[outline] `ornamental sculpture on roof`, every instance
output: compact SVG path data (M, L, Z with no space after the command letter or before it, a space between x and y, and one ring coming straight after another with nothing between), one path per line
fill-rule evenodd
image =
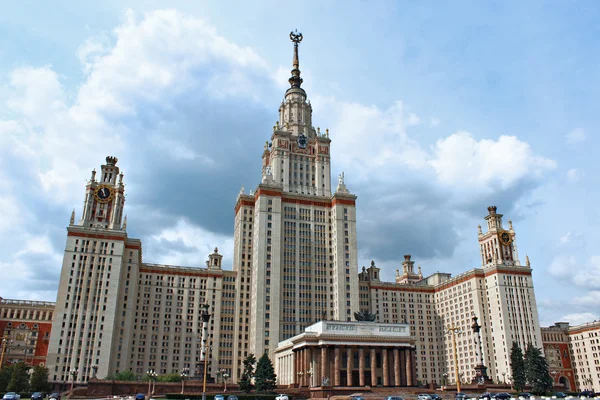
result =
M362 310L357 312L356 313L355 311L354 316L357 321L364 322L374 322L376 318L376 315L371 313L367 310Z

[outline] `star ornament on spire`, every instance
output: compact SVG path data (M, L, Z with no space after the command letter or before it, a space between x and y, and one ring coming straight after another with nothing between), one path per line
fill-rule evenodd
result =
M297 32L297 30L290 32L290 37L291 41L295 43L296 46L302 41L303 37L302 33Z

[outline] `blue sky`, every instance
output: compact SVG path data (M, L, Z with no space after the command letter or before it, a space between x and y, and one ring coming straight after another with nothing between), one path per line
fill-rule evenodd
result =
M597 99L600 90L599 7L598 2L358 1L285 3L277 2L168 2L149 1L55 2L50 9L28 1L6 4L0 19L0 204L3 214L0 223L0 297L54 301L69 217L73 207L80 216L85 182L108 154L119 157L127 185L128 234L143 239L145 262L200 266L217 245L230 265L232 257L233 206L241 185L252 190L260 180L260 156L264 142L269 138L291 69L292 47L287 34L295 28L305 35L299 51L304 86L314 107L314 125L331 130L334 177L344 170L348 188L358 195L359 267L374 260L390 281L405 254L411 254L426 275L440 270L456 274L480 265L476 230L492 203L514 224L521 261L530 255L541 323L547 326L556 321L585 322L600 318L600 271L598 185Z

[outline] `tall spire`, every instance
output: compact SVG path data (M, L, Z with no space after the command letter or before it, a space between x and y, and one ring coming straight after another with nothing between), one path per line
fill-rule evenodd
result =
M298 44L302 41L303 37L302 33L298 33L297 30L290 32L290 38L293 43L294 41L294 47L293 68L291 72L293 76L289 78L289 82L292 88L300 88L303 80L300 76L301 73L299 69Z

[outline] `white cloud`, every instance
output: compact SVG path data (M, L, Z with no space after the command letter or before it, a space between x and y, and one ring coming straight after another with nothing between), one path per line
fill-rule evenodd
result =
M209 254L213 253L215 247L219 245L219 253L224 255L223 266L229 270L232 263L230 257L233 253L233 238L227 235L219 235L197 226L190 224L187 220L179 219L175 225L161 230L157 234L150 236L149 257L154 263L176 265L190 265L200 267L204 267ZM165 241L171 250L158 253L156 244ZM186 250L176 250L183 246Z
M431 117L430 120L430 125L431 127L435 127L439 125L440 121L439 119L435 117Z
M573 169L569 169L567 172L567 176L568 180L572 182L576 182L579 181L581 175L579 170L574 168Z
M577 286L600 290L600 256L591 256L588 261L585 265L578 269L574 270L574 274L573 281Z
M556 256L552 261L547 271L552 275L558 277L570 277L574 270L577 268L578 264L576 258L573 256Z
M561 318L561 322L569 322L573 326L579 325L596 320L597 316L589 312L583 313L574 313L566 315Z
M565 137L568 144L574 144L582 142L586 139L586 135L585 131L581 128L577 128L569 132Z
M409 125L416 125L420 124L421 120L420 119L417 115L413 113L409 113L407 121L408 126Z
M573 299L572 303L576 305L587 306L585 307L591 306L596 308L600 307L600 290L593 290L582 296L580 296Z
M496 189L506 189L521 180L528 177L539 178L546 172L556 167L555 161L535 155L528 144L513 136L502 136L497 140L482 139L478 141L467 132L459 132L437 141L434 147L434 156L429 162L436 172L440 183L458 188L471 188L486 192Z

